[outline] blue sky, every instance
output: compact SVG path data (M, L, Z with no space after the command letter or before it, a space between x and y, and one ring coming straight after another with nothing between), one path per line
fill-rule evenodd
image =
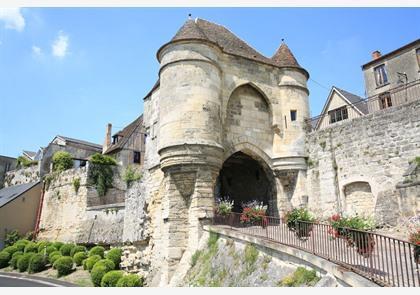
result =
M58 134L103 144L106 123L112 122L115 130L133 121L143 110L143 97L155 83L158 73L157 51L160 46L169 41L186 20L189 14L224 25L242 39L266 56L271 57L284 37L299 63L312 75L309 84L311 113L316 116L321 110L330 88L334 85L364 97L364 86L361 65L371 60L371 51L377 50L387 53L420 37L420 8L24 8L16 11L0 11L0 155L17 156L24 150L36 150L41 146L45 146Z

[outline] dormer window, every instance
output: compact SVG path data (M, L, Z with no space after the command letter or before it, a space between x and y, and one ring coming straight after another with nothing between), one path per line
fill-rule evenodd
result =
M347 107L345 106L329 111L328 113L330 117L330 124L344 120L348 119L348 114Z
M374 71L375 79L377 87L382 86L386 84L388 84L388 79L386 71L385 64L383 64L379 66L374 68Z
M112 144L114 144L118 143L118 136L113 136L113 140Z

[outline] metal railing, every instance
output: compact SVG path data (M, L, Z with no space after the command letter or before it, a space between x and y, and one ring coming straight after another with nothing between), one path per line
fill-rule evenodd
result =
M353 119L361 116L357 110L361 110L365 115L397 106L420 99L420 80L416 80L393 88L359 101L345 106L347 106L347 117L339 122ZM306 122L308 130L315 130L319 123L318 129L319 129L335 124L330 122L330 114L326 113L307 119Z
M273 217L263 217L251 223L241 223L241 213L232 213L226 216L214 215L213 220L213 225L220 226L227 226L231 229L239 232L303 250L331 261L359 274L380 285L385 286L420 287L420 274L418 256L416 261L415 251L419 252L418 246L408 242L372 232L355 230L347 228L334 229L331 225L319 223L301 222L290 224L284 223L281 219Z

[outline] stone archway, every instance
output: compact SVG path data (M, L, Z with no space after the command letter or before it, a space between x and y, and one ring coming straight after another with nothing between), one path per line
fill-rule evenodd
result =
M253 201L261 202L268 206L267 215L272 216L278 216L276 188L274 178L270 168L260 159L250 156L242 151L238 151L225 160L218 176L215 189L215 197L229 197L229 199L234 201L234 206L233 211L237 213L242 212L242 203Z

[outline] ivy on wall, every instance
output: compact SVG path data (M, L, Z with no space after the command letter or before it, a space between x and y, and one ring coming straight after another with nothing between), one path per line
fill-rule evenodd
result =
M104 196L107 192L108 189L112 187L114 173L113 168L116 164L116 160L112 157L96 153L91 158L89 161L91 165L88 174L88 180L89 184L95 186L99 196Z

